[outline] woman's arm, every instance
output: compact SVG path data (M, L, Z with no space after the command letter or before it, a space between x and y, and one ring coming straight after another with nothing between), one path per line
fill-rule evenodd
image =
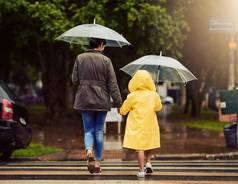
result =
M76 85L77 84L79 79L78 78L78 66L77 62L78 63L76 58L74 65L72 73L72 83Z
M122 100L119 88L117 82L116 75L112 64L111 61L108 61L107 80L108 78L108 89L111 96L113 100L113 102L116 107L120 107L122 103Z

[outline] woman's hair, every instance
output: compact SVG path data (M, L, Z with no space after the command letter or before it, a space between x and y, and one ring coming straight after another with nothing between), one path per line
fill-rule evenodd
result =
M89 43L90 50L91 49L97 48L102 42L104 46L105 44L106 46L106 40L104 39L94 38L90 38Z

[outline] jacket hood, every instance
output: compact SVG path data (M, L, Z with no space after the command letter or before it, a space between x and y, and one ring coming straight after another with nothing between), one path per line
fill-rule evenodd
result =
M146 89L152 91L156 91L156 88L151 76L148 71L144 70L138 70L134 75L130 81L128 85L128 88L130 92L133 92L139 90L144 90Z

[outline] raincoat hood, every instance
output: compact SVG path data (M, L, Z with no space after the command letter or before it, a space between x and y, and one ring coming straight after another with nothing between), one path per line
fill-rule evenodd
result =
M130 81L128 85L128 88L130 92L133 92L139 90L144 90L146 89L152 91L156 91L156 88L151 76L149 72L145 70L138 70L134 75Z

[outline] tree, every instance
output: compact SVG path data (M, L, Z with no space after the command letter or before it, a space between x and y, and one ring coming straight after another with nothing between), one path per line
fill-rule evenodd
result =
M0 10L1 8L0 17L0 41L1 39L0 46L1 51L0 54L1 61L0 64L0 80L10 81L10 72L12 68L18 61L15 60L17 53L16 55L17 50L19 50L23 44L24 40L24 37L26 33L26 29L24 28L28 23L26 16L25 17L26 12L24 8L26 4L25 0L10 0L8 1L0 0Z
M181 52L185 38L185 34L188 29L187 23L184 21L183 10L181 7L167 9L168 3L166 0L155 1L145 0L130 0L126 1L120 0L105 0L101 1L91 0L87 1L67 0L44 0L40 1L32 0L24 0L8 1L0 0L0 5L10 13L1 15L1 21L9 17L14 21L19 20L18 25L25 25L18 31L10 45L17 43L17 39L22 38L21 46L16 51L11 48L7 49L18 56L27 58L29 64L32 58L35 61L34 66L38 66L42 74L44 94L47 109L51 117L58 117L64 114L67 107L67 92L73 59L75 55L72 51L76 50L74 46L69 47L66 43L56 42L55 38L68 29L78 24L91 23L95 17L97 23L107 26L123 34L133 45L122 49L109 48L106 54L112 58L116 72L121 67L134 59L146 54L157 54L162 50L165 55L181 58L182 54ZM4 24L0 24L7 30L11 27L13 31L17 26L13 24ZM118 73L119 83L123 83L125 75ZM21 14L22 20L12 14L14 12ZM8 3L13 7L8 10ZM18 52L23 49L23 55ZM11 36L6 30L6 35ZM19 2L22 6L16 6ZM79 51L83 51L80 46ZM18 62L21 59L17 58Z
M1 77L2 79L9 80L9 75L10 67L14 69L18 68L24 72L30 67L27 66L31 65L35 67L39 67L38 70L42 72L44 97L47 109L52 118L61 114L63 115L67 106L66 100L68 76L69 71L67 69L70 63L68 58L69 52L69 47L61 43L56 43L55 38L71 26L67 15L64 11L66 3L68 2L59 0L37 2L39 1L19 0L14 1L12 0L8 1L0 0L0 6L3 11L1 11L1 25L0 29L3 42L2 42L1 47L4 52L1 52L5 62L1 62L2 67L1 68L7 75Z
M182 53L183 43L185 39L185 34L188 30L188 26L185 20L184 21L183 7L181 6L168 9L168 2L164 0L162 1L134 0L123 1L121 0L116 0L112 1L108 0L100 1L91 0L75 13L74 19L79 20L83 23L93 22L93 19L96 18L96 22L112 28L116 30L128 39L132 44L132 46L120 49L109 48L106 53L112 58L116 72L121 67L133 60L143 55L150 54L158 54L163 50L163 54L178 58L182 58ZM124 73L117 72L119 82L122 89L126 87L128 78L125 80L126 77Z
M28 7L28 11L31 18L34 23L31 31L35 33L29 39L31 43L31 47L35 52L41 67L43 84L43 91L45 102L49 116L53 118L58 118L64 115L67 109L67 96L68 78L70 59L69 47L65 44L61 43L55 41L55 38L71 26L68 16L65 11L65 5L67 5L67 1L57 0L52 1L43 1L31 3ZM33 31L38 30L37 33Z
M214 17L226 17L224 10L223 12L225 1L223 0L214 1L212 0L203 0L199 1L189 1L186 14L187 16L187 20L191 28L191 30L188 35L188 38L185 43L184 51L184 55L183 59L185 64L195 75L199 80L192 82L187 85L187 102L185 108L185 112L189 112L191 106L191 115L194 117L199 117L202 109L202 103L205 97L205 94L211 89L222 89L226 88L227 84L227 69L228 65L227 58L229 58L228 53L227 44L227 33L218 33L212 32L208 30L208 26L209 18Z

